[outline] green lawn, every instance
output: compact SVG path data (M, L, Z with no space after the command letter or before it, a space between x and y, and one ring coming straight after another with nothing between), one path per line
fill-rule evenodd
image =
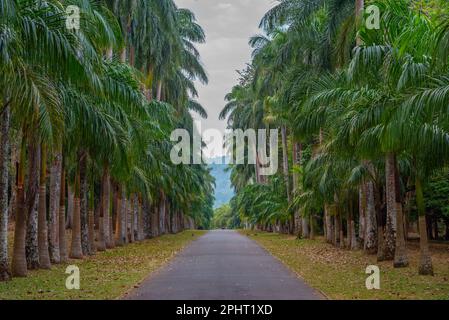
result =
M117 299L142 281L150 274L162 266L184 247L189 243L205 233L201 231L186 231L176 235L165 235L161 237L99 253L95 256L80 260L72 260L67 264L54 266L51 270L30 271L28 278L14 278L11 282L0 283L0 299ZM68 276L65 272L67 265L77 265L80 270L80 290L66 290L65 281Z
M394 269L391 262L377 262L375 256L367 256L361 251L352 252L347 250L339 249L325 243L322 239L312 240L299 240L291 236L250 231L240 231L245 235L256 241L301 277L311 286L319 290L332 299L449 299L449 245L432 244L431 248L434 265L435 277L417 275L419 256L418 245L414 243L409 244L410 267L402 269ZM381 290L366 290L365 281L368 276L365 272L367 265L378 265L381 273L380 284Z

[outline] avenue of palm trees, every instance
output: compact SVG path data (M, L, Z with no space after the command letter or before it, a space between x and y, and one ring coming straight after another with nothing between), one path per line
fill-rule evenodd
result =
M101 1L79 0L0 0L0 224L0 282L14 277L25 277L30 269L47 269L70 258L77 259L132 242L167 233L176 233L186 228L207 227L212 214L213 196L213 179L205 165L175 166L170 162L170 134L176 127L194 131L191 110L208 117L200 104L191 98L197 95L193 82L198 80L206 84L208 80L194 44L206 41L204 33L190 10L178 8L172 0L107 0ZM80 29L67 28L66 8L71 5L80 8ZM14 231L12 257L8 253L8 226ZM66 229L71 229L71 239L66 239Z
M244 222L262 230L296 234L303 238L312 238L318 233L325 236L326 241L342 248L363 250L368 254L377 254L378 261L391 260L396 268L409 266L406 245L409 226L416 224L420 240L420 275L433 275L432 259L429 252L428 237L439 238L438 229L448 224L447 194L449 147L449 54L449 7L447 1L432 0L282 0L263 17L260 26L264 33L251 38L250 44L254 49L252 61L242 73L240 81L227 96L228 102L220 117L228 120L229 128L255 129L278 128L281 134L280 169L277 175L266 177L259 174L260 165L233 165L231 179L237 193L231 203L232 211ZM366 19L373 18L363 10L374 4L380 11L379 29L367 27Z

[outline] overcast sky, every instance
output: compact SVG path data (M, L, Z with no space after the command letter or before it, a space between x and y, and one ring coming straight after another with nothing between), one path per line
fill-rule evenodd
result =
M249 37L260 32L258 25L265 12L275 4L275 0L174 0L179 7L188 8L194 12L199 23L205 31L207 39L205 44L197 45L209 78L208 86L196 85L199 92L199 101L208 112L210 118L202 121L202 129L215 128L224 132L226 125L225 121L219 121L218 116L225 103L223 98L237 82L238 76L236 71L244 68L246 63L250 61L251 49L248 45Z

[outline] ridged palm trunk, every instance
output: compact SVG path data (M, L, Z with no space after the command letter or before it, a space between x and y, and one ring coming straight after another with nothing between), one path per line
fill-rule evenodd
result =
M324 218L325 238L327 243L333 243L333 227L331 213L330 205L326 204L324 206Z
M420 247L420 252L419 275L434 275L432 261L429 249L427 234L427 228L425 216L425 208L423 190L420 178L418 176L415 180L416 194L416 202L418 210L419 220Z
M81 243L81 228L80 205L80 171L78 166L76 170L74 188L74 202L72 230L72 240L71 245L70 258L75 259L82 259L83 255Z
M291 202L291 192L290 185L289 172L288 151L287 130L286 126L282 126L281 131L282 140L283 158L283 169L285 185L286 185L287 198L289 205Z
M90 187L89 194L89 198L88 219L88 234L89 254L92 255L96 254L97 250L96 244L95 241L95 226L94 205L94 189L93 191L94 186L92 185Z
M347 233L348 243L348 248L351 250L356 250L359 248L356 236L355 224L354 219L354 203L353 199L349 199L348 223Z
M124 239L124 235L123 231L124 227L123 224L124 220L123 215L124 214L123 205L122 191L120 186L118 186L115 191L115 197L116 197L115 201L116 205L115 204L116 216L116 223L115 242L117 246L122 246L125 244Z
M143 215L144 213L142 205L142 197L140 193L137 197L137 240L140 241L144 240L144 219Z
M394 259L394 267L405 267L409 265L408 260L405 241L403 218L402 206L399 181L399 176L396 157L394 153L388 153L386 160L386 181L387 187L386 191L387 203L386 241L385 251L386 259L389 260Z
M26 193L26 206L28 215L26 237L26 253L27 265L30 270L39 268L38 230L38 210L40 178L39 172L40 164L40 142L37 134L34 134L32 137L28 147L29 151L28 155L29 159L29 164L28 185Z
M10 108L9 103L2 106L1 114L0 135L0 281L5 281L10 280L11 276L9 269L8 240L8 215L9 217L8 208L8 170L10 146L9 132L10 122Z
M298 169L300 165L301 151L301 144L296 142L294 143L293 144L293 164L296 168L294 169ZM300 237L300 225L301 227L300 220L301 218L299 209L295 209L294 216L294 226L293 233L298 236L299 239ZM298 172L295 170L293 172L293 188L292 193L293 197L298 191L300 181L299 180L299 176Z
M162 190L160 193L159 213L159 234L164 234L166 233L165 226L165 219L166 203L165 199L166 200L165 194Z
M103 226L104 240L106 247L110 249L114 247L114 239L110 237L111 232L110 231L110 192L111 188L110 184L109 167L106 165L103 171L102 182L102 208L101 214L103 218Z
M89 225L88 210L88 192L87 169L87 159L88 155L85 151L81 151L79 155L80 177L80 207L81 235L81 239L82 251L84 256L91 254L89 247L89 230L88 223Z
M60 196L59 203L59 240L60 258L60 262L63 263L67 262L68 257L66 234L65 208L66 188L66 178L64 166L62 161L61 168Z
M45 269L50 269L51 265L49 253L48 237L47 212L46 186L47 174L47 148L43 143L41 146L41 158L40 181L39 194L38 217L38 244L39 260L40 268Z
M387 212L385 234L385 260L393 260L394 256L396 241L396 219L397 215L396 210L397 210L396 201L396 190L395 167L396 162L395 158L395 154L389 153L386 157L386 164L385 168L386 174L386 196Z
M66 225L66 229L72 229L73 223L74 200L74 192L70 184L68 182L67 184L67 210Z
M12 263L11 268L11 272L14 277L26 277L27 273L27 268L25 244L26 236L27 213L25 203L24 181L25 179L25 166L26 152L25 139L23 137L22 142L17 170L17 188L16 211L16 216L14 238Z
M98 209L97 207L98 213L98 225L97 236L96 249L101 252L106 251L106 247L105 236L106 238L104 222L103 209L103 205L101 202Z
M365 216L364 223L365 221L364 232L364 251L369 254L375 254L377 251L377 221L376 216L375 197L374 184L371 180L365 183L365 197L366 207Z
M58 224L59 216L59 207L61 187L61 161L62 157L61 153L57 152L53 159L50 171L50 195L49 200L50 204L48 226L49 230L48 234L49 250L51 263L60 263L60 255L59 232L59 222Z

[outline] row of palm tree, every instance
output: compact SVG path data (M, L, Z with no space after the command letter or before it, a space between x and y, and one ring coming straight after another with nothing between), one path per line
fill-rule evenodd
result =
M70 258L77 259L132 242L166 233L175 233L187 228L207 227L212 216L213 180L206 165L176 166L170 162L170 152L174 142L170 142L170 134L176 127L194 131L191 110L207 118L206 112L194 99L197 95L193 81L208 82L195 44L206 41L204 33L190 10L178 8L172 0L106 0L102 1L80 0L0 0L0 111L1 117L0 160L0 281L27 275L28 269L48 269L53 264L65 262ZM80 8L80 29L69 29L66 23L68 5ZM12 260L8 253L8 225L14 230Z
M351 249L362 249L370 254L377 254L378 261L393 260L395 268L409 265L406 247L407 226L416 213L419 229L421 258L419 274L434 274L427 237L425 193L428 183L436 176L447 180L447 166L449 139L447 108L449 104L448 69L449 30L448 25L449 7L445 1L387 0L364 1L360 0L283 0L263 17L260 26L266 33L250 38L250 44L254 49L252 62L241 74L240 82L227 97L228 102L220 117L227 118L230 128L278 128L282 139L281 169L277 175L270 177L259 176L260 165L235 165L232 169L232 181L237 193L231 204L234 212L253 225L265 230L295 233L302 238L313 238L316 232L322 232L329 243ZM367 28L365 6L376 5L380 13L380 29Z

